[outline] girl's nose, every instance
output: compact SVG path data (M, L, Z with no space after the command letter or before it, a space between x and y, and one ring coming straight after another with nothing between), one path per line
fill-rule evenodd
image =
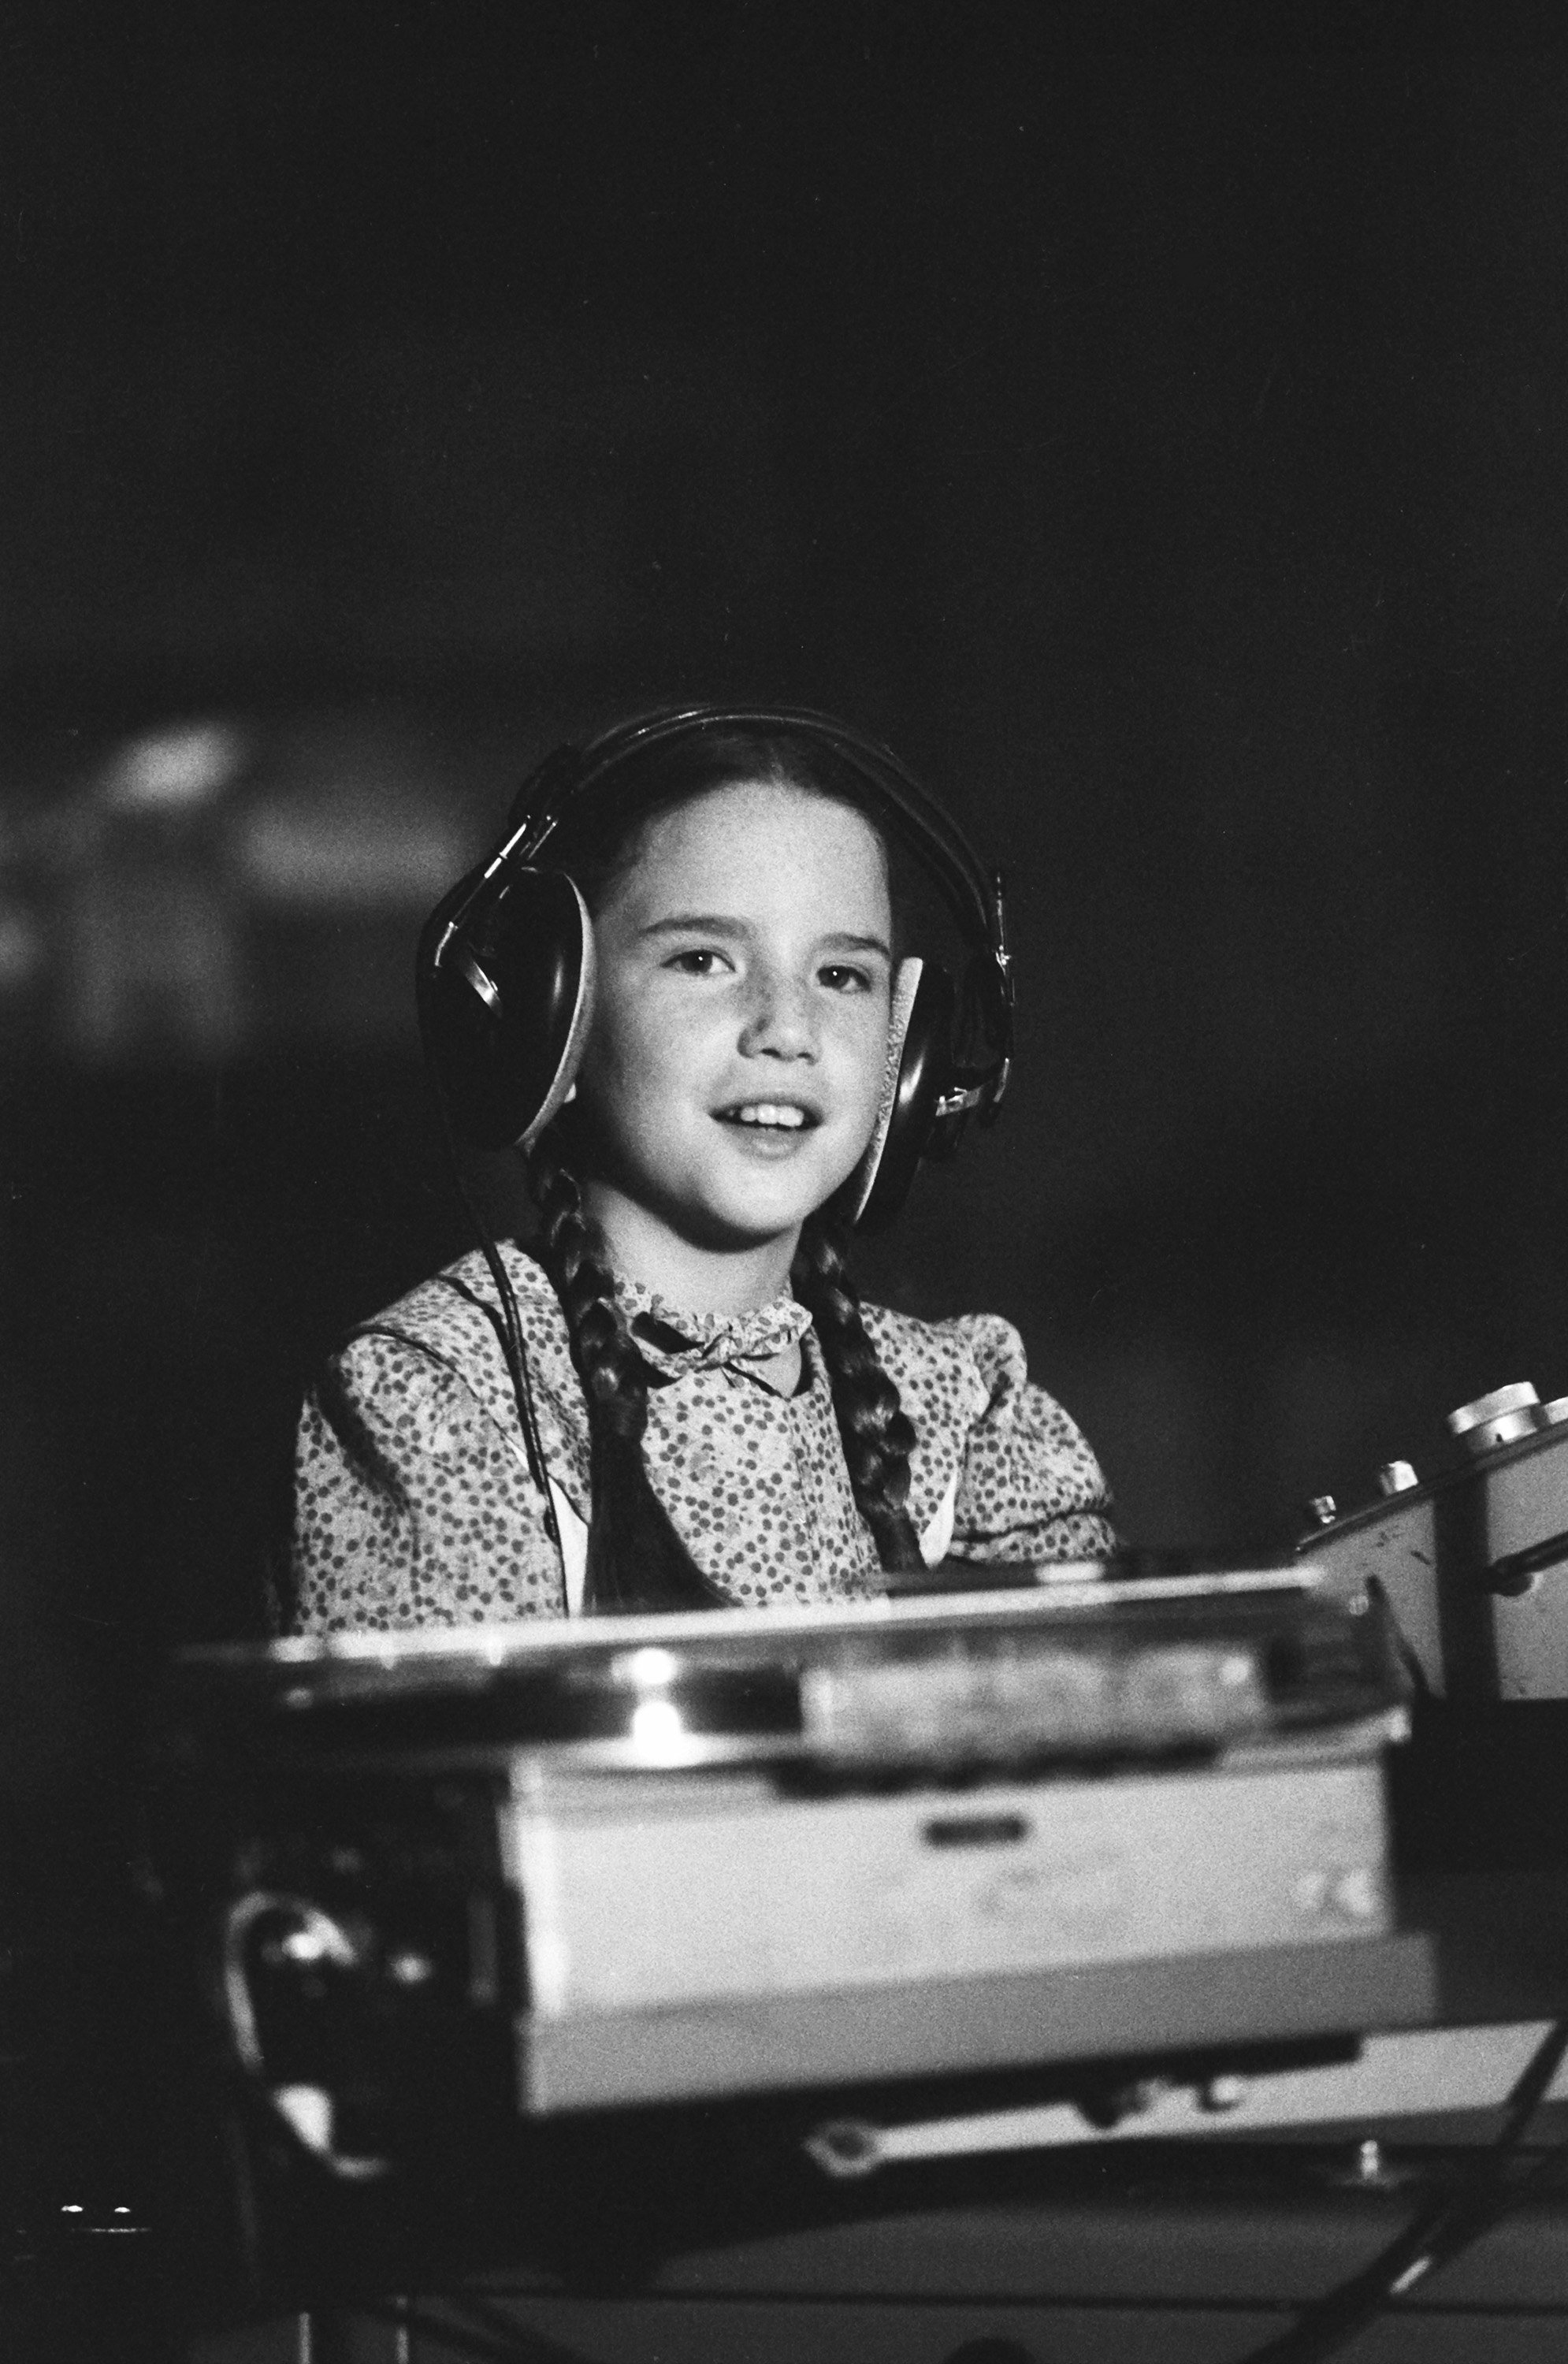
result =
M771 1055L794 1059L808 1059L817 1056L816 1032L808 987L801 980L771 972L757 976L740 1040L740 1050L747 1055Z

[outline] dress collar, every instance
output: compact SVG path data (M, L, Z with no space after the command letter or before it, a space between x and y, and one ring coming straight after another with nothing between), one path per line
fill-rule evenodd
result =
M810 1312L786 1291L764 1305L738 1312L694 1312L676 1307L639 1282L617 1274L615 1283L617 1297L639 1354L652 1371L666 1378L675 1378L701 1369L764 1361L800 1344L812 1325Z

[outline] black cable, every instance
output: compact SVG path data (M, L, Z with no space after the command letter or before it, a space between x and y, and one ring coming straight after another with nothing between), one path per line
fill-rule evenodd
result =
M517 1406L529 1474L540 1496L546 1533L559 1551L561 1540L530 1385L516 1293L486 1218L464 1175L445 1091L436 1076L433 1085L452 1176L479 1243L499 1298L502 1320L501 1343Z
M540 1495L545 1526L551 1542L559 1548L561 1541L527 1368L518 1307L510 1278L482 1213L465 1186L459 1185L480 1238L480 1244L501 1299L504 1331L502 1343L517 1407L530 1476Z
M1367 2266L1311 2305L1289 2330L1252 2351L1242 2364L1312 2364L1337 2352L1395 2297L1400 2297L1451 2259L1533 2189L1540 2168L1560 2170L1568 2161L1568 2147L1552 2150L1530 2175L1509 2188L1505 2182L1507 2169L1568 2047L1568 2018L1552 2024L1508 2096L1503 2125L1478 2165L1459 2188L1430 2203Z
M1459 2255L1469 2243L1497 2222L1505 2214L1550 2189L1568 2173L1568 2144L1560 2144L1546 2152L1528 2171L1505 2187L1495 2190L1489 2198L1478 2201L1474 2210L1443 2237L1429 2245L1431 2262L1428 2271L1435 2271Z

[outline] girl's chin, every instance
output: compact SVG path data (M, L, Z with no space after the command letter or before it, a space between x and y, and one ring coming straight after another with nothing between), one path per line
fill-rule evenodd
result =
M729 1253L760 1249L797 1232L806 1219L831 1197L836 1185L788 1192L763 1188L705 1193L700 1199L662 1210L665 1220L692 1245Z
M815 1208L816 1201L809 1205L792 1204L786 1207L749 1207L706 1206L684 1211L678 1226L693 1243L731 1253L762 1248L797 1232Z
M762 1250L797 1232L807 1218L829 1200L848 1176L837 1171L837 1158L826 1171L820 1163L736 1162L718 1156L682 1176L627 1177L612 1184L588 1185L589 1202L612 1233L626 1221L655 1223L695 1250L730 1254Z

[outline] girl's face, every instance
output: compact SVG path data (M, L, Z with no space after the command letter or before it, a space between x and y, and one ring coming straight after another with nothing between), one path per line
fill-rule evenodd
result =
M750 782L718 789L655 819L594 920L598 993L578 1090L591 1134L591 1175L614 1244L616 1198L697 1249L740 1250L787 1241L851 1174L867 1145L879 1105L889 1034L891 919L884 851L872 825L855 810L791 788Z

